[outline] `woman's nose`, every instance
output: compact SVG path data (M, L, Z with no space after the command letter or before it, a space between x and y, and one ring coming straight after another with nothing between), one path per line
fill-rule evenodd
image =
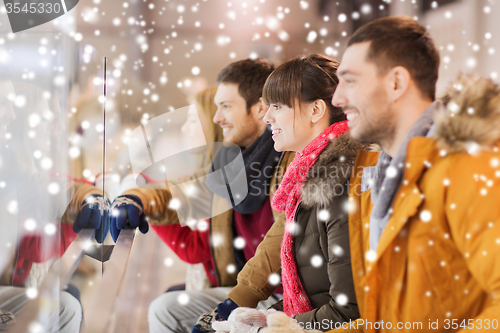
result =
M263 120L266 124L270 124L271 123L270 108L268 108L268 110L263 118Z

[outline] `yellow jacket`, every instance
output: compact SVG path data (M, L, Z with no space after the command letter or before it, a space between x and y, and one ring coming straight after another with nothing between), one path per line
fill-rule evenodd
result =
M349 224L353 276L361 318L331 332L461 332L467 329L475 332L500 331L500 201L500 104L497 97L490 105L484 104L493 92L500 97L498 90L485 80L469 80L460 81L464 89L449 92L444 101L447 106L438 112L435 122L437 130L436 137L414 137L408 144L404 179L392 203L393 212L381 236L376 252L369 252L369 219L373 207L370 197L370 189L361 188L363 168L376 165L379 153L361 152L358 156L351 182ZM458 112L452 103L459 106Z

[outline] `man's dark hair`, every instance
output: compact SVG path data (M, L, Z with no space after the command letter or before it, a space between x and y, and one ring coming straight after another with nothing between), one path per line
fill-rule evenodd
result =
M366 42L371 42L367 56L367 60L375 63L379 69L379 75L384 75L389 70L397 66L405 67L409 72L424 97L434 100L440 60L439 53L432 39L424 26L423 26L410 17L384 17L373 21L359 28L353 35L348 42L348 46L359 43Z
M259 101L260 97L262 97L262 90L267 78L276 67L263 58L254 59L247 59L232 63L221 70L215 81L219 84L224 83L233 83L238 85L238 92L246 101L247 112L250 113L250 108Z

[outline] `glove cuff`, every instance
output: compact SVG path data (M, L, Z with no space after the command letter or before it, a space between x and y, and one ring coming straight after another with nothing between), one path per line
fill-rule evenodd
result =
M223 302L218 304L217 309L220 316L221 316L227 321L229 316L233 310L239 307L235 302L228 298Z
M139 211L141 215L144 211L144 207L141 200L136 196L132 195L121 195L121 196L116 197L111 206L111 210L115 209L123 204L135 206Z
M100 194L91 194L86 197L83 201L81 205L81 209L82 208L88 205L92 210L93 206L97 206L100 211L103 205L105 209L103 210L108 211L110 207L111 206L108 198Z
M140 206L141 210L142 211L144 207L142 202L140 198L134 195L131 195L127 194L125 195L121 195L116 198L127 198L132 200Z

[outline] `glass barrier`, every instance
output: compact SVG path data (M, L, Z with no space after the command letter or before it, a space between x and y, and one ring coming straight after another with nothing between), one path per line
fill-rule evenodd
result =
M103 193L86 175L91 170L102 170L102 147L104 92L104 58L89 46L78 44L62 33L19 33L15 34L0 34L0 135L0 282L0 310L16 315L17 324L14 329L21 332L53 332L64 326L69 332L79 332L82 310L73 288L67 284L81 257L85 247L94 242L94 229L80 231L75 225L86 218L78 215L84 205L92 204L88 198L96 198L99 206L98 195Z
M61 33L26 32L0 35L0 310L15 317L18 325L12 326L12 332L54 332L63 327L69 332L79 332L83 314L95 325L86 327L89 332L106 332L116 305L116 297L125 274L136 230L122 231L116 245L102 222L109 213L111 201L129 189L139 187L170 188L174 197L169 208L177 211L180 223L195 228L199 222L230 209L231 205L212 210L209 204L212 190L207 190L207 182L224 191L220 194L238 204L248 193L241 152L238 146L222 145L206 135L207 118L196 104L169 112L158 105L147 104L155 98L143 98L147 85L108 61L91 46L79 43ZM216 168L191 181L179 181L181 176L187 176L211 164L213 157L224 148L226 157ZM200 135L197 140L186 132L186 126Z

